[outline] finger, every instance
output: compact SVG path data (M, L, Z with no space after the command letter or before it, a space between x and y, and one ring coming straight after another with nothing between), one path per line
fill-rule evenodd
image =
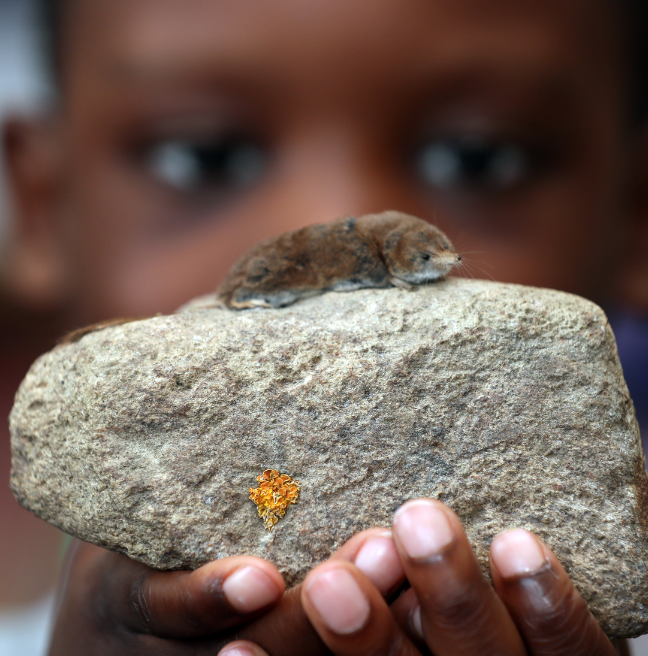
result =
M451 510L438 501L422 499L406 503L395 513L393 529L395 541L403 560L406 574L420 604L420 611L414 610L412 617L413 624L436 656L472 656L476 653L500 654L510 656L522 656L527 654L524 645L515 625L505 607L483 575L458 518Z
M244 640L253 642L261 647L271 654L308 654L308 656L326 656L330 653L314 629L303 609L301 599L301 586L297 586L286 591L278 604L252 622L242 627L233 629L229 635L223 635L222 640L217 643L220 647L232 640Z
M164 587L155 583L156 576L171 577L190 574L182 572L155 572L122 556L85 543L76 543L80 547L76 551L61 609L58 614L52 645L52 653L70 655L70 644L74 644L77 654L95 653L98 642L117 653L135 653L134 640L141 638L156 640L153 636L143 635L145 631L173 638L194 637L192 643L196 649L203 648L206 653L215 653L231 640L245 638L265 647L269 653L302 653L311 656L323 656L330 653L313 628L302 608L299 587L289 590L275 605L264 608L260 617L253 613L254 621L248 622L251 616L240 615L242 627L220 612L217 606L211 602L212 616L202 621L205 640L200 640L199 622L182 622L180 627L174 627L172 621L166 622L170 607L142 619L141 611L133 606L133 598L138 599L137 590L145 587L149 576L149 585L156 589L159 597ZM355 536L332 557L354 559L374 537L384 539L390 531L374 529ZM393 569L394 547L383 550ZM377 562L377 570L388 571L391 566ZM396 580L402 577L402 568L398 559ZM222 631L228 625L233 628ZM161 630L155 626L162 624Z
M410 588L402 594L389 606L396 623L401 630L418 649L423 653L429 653L422 631L420 620L420 605L418 599L414 590Z
M262 649L253 643L248 641L237 641L229 644L218 652L218 656L268 656L267 652Z
M266 614L255 620L252 624L236 631L236 636L253 642L263 647L271 653L297 653L316 656L330 653L317 634L303 609L301 599L301 585L286 592L279 603ZM386 529L370 529L354 536L332 555L329 561L353 563L363 571L380 593L387 594L398 588L404 580L404 571L390 531Z
M123 626L135 632L152 634L156 636L181 639L208 636L250 619L278 602L284 591L284 581L274 566L259 558L248 556L231 557L209 563L194 571L157 571L113 553L109 558L112 562L103 566L102 588L106 616L117 618Z
M491 546L491 571L495 587L510 613L533 656L614 656L616 651L594 618L581 595L577 592L563 568L552 553L537 537L526 531L518 529L503 533L496 537Z
M348 541L336 552L331 556L330 560L340 560L352 563L365 574L382 595L387 597L402 585L405 579L405 573L392 534L391 530L378 528L364 531L356 535Z
M414 656L420 654L397 626L389 608L380 593L366 576L350 563L332 560L317 567L308 575L302 586L301 597L303 608L322 640L336 656Z

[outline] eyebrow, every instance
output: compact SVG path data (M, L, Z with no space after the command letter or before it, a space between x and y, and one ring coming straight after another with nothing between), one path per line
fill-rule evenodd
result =
M493 34L478 34L472 38L466 37L465 42L433 45L420 55L415 66L402 66L395 61L391 72L405 90L417 90L431 101L438 99L442 105L481 94L514 90L520 96L541 99L552 93L557 99L574 95L573 80L560 58L558 49L547 48L547 39L525 38L523 34L507 41L506 48L492 49ZM201 37L193 42L194 48L187 52L185 40L176 38L166 42L152 38L118 40L124 48L115 48L111 58L102 62L102 68L107 79L119 80L137 86L148 87L156 85L204 88L207 83L215 89L232 88L263 93L263 84L275 98L290 87L290 66L299 66L301 62L288 62L285 67L271 65L264 76L265 59L261 56L266 46L255 45L251 52L245 43L230 36L222 41ZM366 80L359 79L358 88L362 88Z
M181 79L202 79L217 76L227 78L246 77L264 67L262 58L252 59L246 52L234 53L225 51L219 54L212 49L204 54L194 54L189 57L181 57L160 47L156 52L141 52L132 57L120 51L102 66L108 75L138 82ZM451 80L473 78L477 81L495 77L523 82L538 80L541 84L556 80L565 69L559 62L539 61L537 57L503 55L495 57L488 51L474 51L461 57L434 59L422 63L415 71L412 67L398 72L398 77L414 82L413 78L437 80L440 85L451 86ZM281 70L273 67L273 71Z
M573 84L573 76L569 76L563 67L535 61L526 62L492 59L486 60L476 57L459 61L434 62L398 77L398 82L406 92L435 104L448 107L480 97L499 97L502 101L515 99L520 106L541 102L549 97L557 103L577 94ZM275 70L267 75L260 74L256 63L247 58L241 62L228 57L222 65L215 57L209 65L201 58L173 62L169 67L164 58L139 62L119 57L105 65L107 77L141 88L160 85L164 88L178 86L190 90L207 88L214 91L252 91L256 94L279 97L291 86L288 79L282 80ZM380 87L375 87L374 92L380 94Z

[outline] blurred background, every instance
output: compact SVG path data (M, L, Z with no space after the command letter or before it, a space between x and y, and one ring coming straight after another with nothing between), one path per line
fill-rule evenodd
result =
M98 209L85 224L77 224L89 249L70 250L72 290L82 302L72 308L69 298L43 283L37 248L30 251L29 284L15 283L15 256L19 230L42 230L37 218L18 229L16 202L6 175L6 159L0 154L0 417L0 656L40 656L45 653L53 605L53 589L67 542L61 533L20 508L7 489L10 465L7 418L16 388L34 358L54 345L58 336L66 330L116 315L143 315L172 310L193 295L211 291L235 258L256 241L295 226L295 221L277 210L265 224L246 225L244 218L275 202L270 187L258 207L243 200L234 211L231 195L243 193L261 178L273 151L262 137L239 126L236 109L218 107L214 112L232 123L216 146L214 134L224 129L210 123L209 111L200 110L188 124L175 120L185 109L169 111L171 119L150 130L143 117L136 126L142 133L128 142L128 156L152 178L140 185L156 195L161 221L141 210L141 231L129 220L138 213L138 198L125 186L123 197L134 200L120 209L118 192L98 189L96 179L85 178ZM43 35L35 3L30 0L0 0L0 124L13 116L41 116L53 104L56 95L44 54ZM305 160L297 157L284 168L295 181L292 202L303 223L327 220L348 212L381 210L393 201L386 183L346 188L343 176L354 157L347 144L319 114L321 166L307 181ZM444 134L440 139L429 137L416 162L419 177L437 189L441 218L448 206L458 217L475 211L477 201L446 202L444 187L452 188L464 164L472 177L483 174L487 160L493 164L489 179L504 187L529 170L521 150L507 143L496 152L477 138L456 144ZM493 223L485 233L459 218L447 229L467 261L473 260L472 275L567 289L593 297L578 281L561 284L558 277L526 276L525 267L531 259L522 254L500 279L497 267L516 242L492 237L498 230L512 240L519 238L509 225ZM641 424L648 426L648 321L645 308L625 301L606 305L615 331L626 376ZM90 90L86 105L108 108L121 96L119 89L103 96L90 77L84 80ZM141 38L143 52L152 34L170 50L178 45L171 33L155 26ZM313 179L322 184L321 216L311 216L308 211ZM201 189L186 200L201 175L212 176L211 186L219 186L218 201ZM310 95L303 111L325 107L324 80ZM648 654L648 638L633 641L634 654ZM115 220L113 233L124 237L119 245L100 223ZM212 205L222 209L223 217L209 224ZM400 208L414 213L425 203L418 200ZM178 215L191 224L191 234L178 227ZM289 138L300 144L299 120ZM15 141L39 138L17 130ZM471 230L477 233L476 242L486 246L472 251ZM154 47L150 48L150 62L163 61ZM518 216L513 200L502 212ZM158 89L152 84L149 97L157 98ZM270 103L265 106L270 117L275 110ZM263 42L263 32L254 36L257 43ZM133 92L134 104L145 102ZM43 261L51 256L43 246ZM335 165L326 169L327 156ZM202 270L196 262L210 262ZM534 236L519 237L533 243ZM549 236L545 250L553 245Z
M3 121L10 112L32 111L37 110L47 96L47 85L35 16L36 10L34 3L29 0L0 0L0 89L0 115ZM0 211L0 243L5 249L10 223L10 209L4 175L4 164L3 175L0 179L1 200Z
M53 589L65 538L56 528L44 526L18 505L8 490L10 461L7 419L17 385L42 346L53 343L54 330L48 315L21 307L7 295L5 283L6 267L12 232L12 203L6 181L5 159L0 152L0 344L0 442L1 446L0 465L0 564L0 656L40 656L46 652L53 601ZM35 112L47 102L48 90L34 3L27 0L0 0L0 124L12 113Z

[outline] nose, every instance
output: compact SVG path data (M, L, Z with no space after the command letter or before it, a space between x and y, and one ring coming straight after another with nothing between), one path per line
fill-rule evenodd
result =
M294 135L285 153L281 171L276 183L277 187L281 185L281 199L290 199L284 208L274 213L283 221L282 229L293 229L305 224L327 222L346 215L357 216L367 213L395 209L416 214L416 208L412 207L411 194L392 171L391 162L387 163L373 153L362 138L349 134L345 127L334 124L311 129L307 132ZM274 233L282 231L275 229Z
M456 258L457 262L461 261L462 259L463 258L459 255L457 255Z

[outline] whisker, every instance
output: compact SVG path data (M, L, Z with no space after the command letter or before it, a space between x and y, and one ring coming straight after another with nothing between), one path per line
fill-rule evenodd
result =
M478 273L479 273L483 276L492 281L496 281L493 275L483 267L475 265L477 269Z
M476 279L476 277L474 273L474 269L483 276L492 281L495 281L495 279L491 273L484 268L485 263L481 263L481 265L474 261L462 259L461 263L464 267L469 278Z
M469 265L463 261L458 265L455 268L461 276L466 278L475 279L475 277Z

